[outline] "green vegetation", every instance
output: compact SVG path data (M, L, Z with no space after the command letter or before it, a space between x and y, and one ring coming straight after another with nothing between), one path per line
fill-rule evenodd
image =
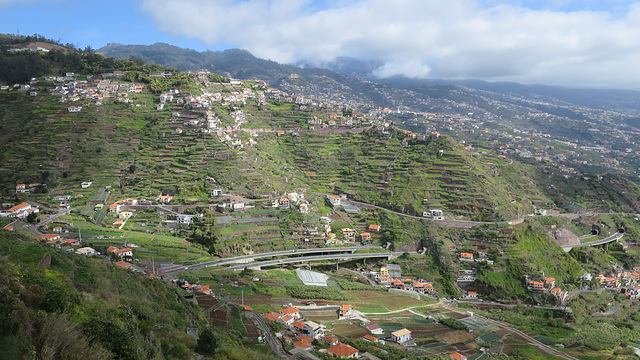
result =
M286 292L289 296L300 299L320 299L331 300L346 301L350 299L350 296L345 292L327 287L321 287L306 285L285 285Z
M137 359L159 359L163 358L190 359L196 350L213 358L242 359L256 359L273 358L250 349L244 349L241 356L232 349L242 348L242 342L234 333L218 328L207 330L207 320L202 315L201 310L185 300L180 290L161 281L127 270L120 269L100 258L94 259L72 254L49 246L32 242L18 235L2 232L0 236L0 357L4 359L34 357L38 358ZM187 328L203 328L199 341L185 333Z

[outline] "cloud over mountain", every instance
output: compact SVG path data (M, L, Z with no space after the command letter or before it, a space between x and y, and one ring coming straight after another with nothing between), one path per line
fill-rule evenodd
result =
M220 1L186 0L178 2L166 0L143 0L142 10L153 18L159 29L170 34L198 39L210 45L225 43L247 49L257 56L285 63L303 62L319 65L330 62L339 56L351 56L363 59L378 59L386 63L375 72L381 76L402 74L410 77L471 78L580 86L630 88L638 89L640 50L635 39L640 38L640 4L617 1L617 8L591 9L582 7L573 9L535 8L522 5L516 6L497 1L449 0L370 0L352 1L270 0Z

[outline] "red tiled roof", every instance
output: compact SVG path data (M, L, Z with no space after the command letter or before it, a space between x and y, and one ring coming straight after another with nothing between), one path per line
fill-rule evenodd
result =
M314 340L310 337L306 335L302 336L301 337L300 335L299 340L307 343L312 343L313 341Z
M467 358L463 355L457 352L452 352L454 353L449 354L450 357L457 360L466 360Z
M356 348L350 346L343 343L338 343L338 344L328 349L328 351L336 356L348 357L359 352Z
M289 314L293 314L299 312L299 311L300 310L295 307L289 307L284 309L283 309L280 311L281 313L286 315Z
M364 336L363 335L363 339L373 342L376 342L378 339L375 337L369 334L368 334Z
M299 329L304 329L305 325L304 322L300 321L296 321L292 323L292 327L293 326Z
M310 346L309 343L302 341L296 341L298 342L294 342L293 345L298 348L307 349L311 348L311 344Z
M275 322L276 321L280 318L280 314L273 312L271 312L267 314L262 317L264 318L271 321Z

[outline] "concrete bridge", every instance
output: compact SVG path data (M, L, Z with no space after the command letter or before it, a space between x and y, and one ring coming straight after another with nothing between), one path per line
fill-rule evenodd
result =
M317 261L338 260L347 261L355 259L378 258L385 258L388 260L395 258L402 255L402 252L387 252L385 253L364 253L342 254L320 255L288 258L286 258L249 263L238 265L233 265L225 268L212 270L215 271L229 271L242 270L246 268L259 270L263 267L270 266L275 266L283 264L302 263L313 261Z
M567 252L571 251L574 248L578 247L591 246L595 246L607 244L615 241L618 242L624 235L624 233L619 232L615 234L610 236L603 239L593 241L579 244L575 245L567 245L561 246L564 251Z
M244 255L209 261L203 262L197 264L185 266L174 266L164 271L165 273L169 273L192 269L200 269L213 266L221 266L231 264L246 264L253 263L255 259L266 258L270 258L286 256L294 256L294 259L299 259L305 261L314 256L307 256L310 254L322 254L336 258L339 253L346 253L353 254L357 250L367 250L373 248L368 246L364 247L340 247L322 248L302 249L286 250ZM368 256L372 257L376 256Z

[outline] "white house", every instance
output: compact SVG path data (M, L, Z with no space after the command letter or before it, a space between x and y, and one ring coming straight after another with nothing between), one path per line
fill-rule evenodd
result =
M311 338L316 339L322 339L326 330L326 326L321 324L318 324L312 321L306 321L305 324L305 328L304 326L303 332L311 337Z
M95 250L93 248L89 247L84 247L79 249L78 250L77 248L76 253L83 255L87 255L88 256L93 255L95 254Z
M410 332L408 329L404 328L405 329L398 330L394 332L392 332L392 340L397 343L401 344L410 341L412 338L411 330Z

